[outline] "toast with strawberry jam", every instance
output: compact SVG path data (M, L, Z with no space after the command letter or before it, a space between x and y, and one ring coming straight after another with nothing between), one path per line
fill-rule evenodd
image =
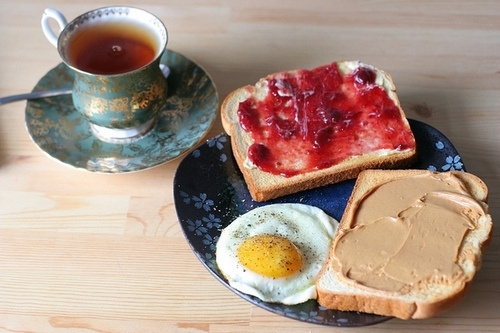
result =
M391 77L383 71L358 61L343 61L329 64L309 70L301 69L276 73L261 79L253 86L248 85L235 90L226 97L221 106L221 118L224 129L230 136L234 156L255 201L264 201L305 190L354 178L364 169L395 168L411 165L417 154L415 139L400 103Z

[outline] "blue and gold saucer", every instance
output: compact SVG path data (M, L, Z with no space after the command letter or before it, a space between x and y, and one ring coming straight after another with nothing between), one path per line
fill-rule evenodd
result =
M28 101L25 112L27 130L34 142L48 155L68 165L93 172L110 173L121 173L137 171L153 167L170 161L188 151L202 140L213 124L218 107L218 96L215 85L209 76L202 68L186 57L171 50L166 50L160 61L171 69L168 78L168 95L166 105L161 109L156 127L145 136L130 143L112 143L100 140L91 130L89 124L73 106L71 95L60 96ZM73 85L73 73L67 66L61 63L46 74L35 86L34 91L60 88Z

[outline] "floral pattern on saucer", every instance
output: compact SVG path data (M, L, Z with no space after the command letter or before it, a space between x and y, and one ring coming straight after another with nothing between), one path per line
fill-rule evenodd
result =
M197 257L213 276L237 295L258 306L274 313L294 319L311 323L332 326L364 326L382 322L391 318L371 314L330 310L321 306L314 300L293 306L263 302L255 297L244 294L230 287L217 267L215 260L215 248L221 231L238 216L258 206L281 202L298 202L319 207L336 219L340 220L355 182L351 180L287 196L266 202L257 202L253 201L232 154L230 140L226 134L221 134L209 140L203 145L189 154L181 161L174 179L174 197L177 214L186 239ZM410 119L410 124L418 145L419 156L412 168L445 171L452 170L465 170L459 154L448 139L436 129L424 123Z
M139 140L130 143L118 144L101 141L93 135L87 122L73 107L71 95L67 95L28 101L25 113L28 132L35 143L48 155L68 165L93 172L110 173L121 173L142 170L171 161L194 147L209 131L215 119L218 106L218 97L215 85L207 73L199 66L184 56L171 50L167 50L160 61L171 68L168 78L168 96L166 105L160 110L158 123L155 129ZM34 91L72 86L73 73L67 66L61 63L45 75L35 87Z

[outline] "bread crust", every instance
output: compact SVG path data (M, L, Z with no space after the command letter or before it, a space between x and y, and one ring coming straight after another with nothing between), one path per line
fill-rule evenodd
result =
M390 168L401 168L410 166L417 158L417 149L399 151L392 151L387 155L381 155L377 152L353 157L331 167L289 177L277 175L262 171L256 167L250 168L245 165L248 148L253 142L251 135L242 129L237 115L239 104L256 94L258 85L268 79L281 73L273 73L262 79L254 86L248 85L237 89L228 94L221 105L221 119L223 127L231 139L233 155L247 185L252 198L257 201L265 201L286 195L339 182L344 180L356 178L360 171L367 169ZM399 110L404 123L409 130L409 124L402 109L391 77L383 71L356 61L345 61L336 63L348 67L367 66L376 71L388 94L395 103ZM296 69L288 72L295 73Z
M381 291L370 291L357 289L352 286L347 286L335 276L339 274L332 265L334 241L328 258L318 276L316 283L319 303L327 308L345 311L356 311L396 317L402 319L422 319L432 317L451 308L461 301L468 289L477 270L481 267L482 255L487 248L491 239L492 229L491 215L487 215L479 224L481 239L476 239L477 246L474 250L473 256L467 258L473 269L465 274L465 279L457 281L454 285L446 286L445 291L439 294L428 291L434 288L440 288L439 284L424 287L413 292L416 294L422 292L428 292L428 297L410 297L396 295ZM336 238L342 234L342 230L348 229L355 214L356 203L375 187L394 179L419 175L433 172L426 170L368 170L360 173L339 226ZM463 181L469 192L483 207L487 213L488 190L486 184L476 176L466 172L452 171L452 173Z
M354 293L350 294L334 293L321 288L317 289L318 297L318 303L327 308L343 311L353 311L376 314L378 315L394 317L405 320L412 319L427 319L435 316L456 306L464 297L472 281L466 281L462 286L456 287L457 291L452 297L448 297L435 302L410 302L395 298L391 298L387 295L365 294L358 294ZM322 270L319 275L326 274L332 274Z

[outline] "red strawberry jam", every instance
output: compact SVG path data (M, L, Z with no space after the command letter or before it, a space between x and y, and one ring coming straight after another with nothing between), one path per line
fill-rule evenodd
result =
M360 67L344 77L339 71L335 62L312 70L300 70L293 73L283 73L266 80L269 92L264 100L260 101L250 98L240 103L238 111L239 120L243 129L251 134L254 142L249 148L248 154L250 161L263 171L288 177L299 174L329 167L352 157L380 150L403 150L415 148L415 143L413 135L403 122L399 109L381 86L375 84L376 74L370 67Z

